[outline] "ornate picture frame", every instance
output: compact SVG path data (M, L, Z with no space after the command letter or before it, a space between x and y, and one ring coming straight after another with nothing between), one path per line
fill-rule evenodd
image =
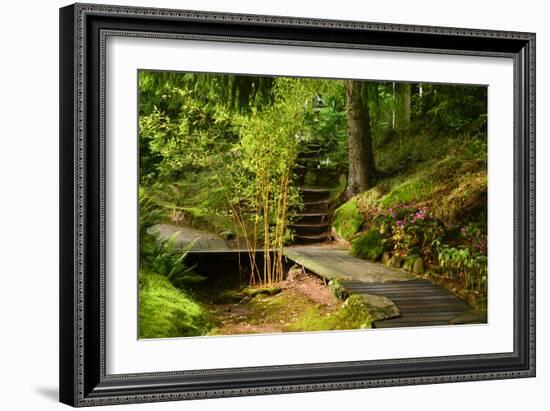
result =
M531 33L327 20L84 4L75 4L60 9L60 339L60 401L73 406L84 406L346 389L529 377L535 377L535 34ZM106 67L106 42L109 37L123 37L224 42L238 44L280 45L292 47L315 47L345 50L368 50L453 56L479 56L491 59L505 58L513 61L513 172L514 219L504 223L513 225L513 350L509 352L480 353L388 359L384 358L364 360L252 366L111 374L106 369L107 344L106 253L105 235L109 222L105 207L106 120L105 94L108 81Z

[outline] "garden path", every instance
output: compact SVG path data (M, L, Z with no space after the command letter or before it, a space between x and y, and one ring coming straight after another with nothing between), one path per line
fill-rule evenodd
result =
M390 328L397 327L442 325L487 322L485 317L472 313L470 306L445 289L437 286L427 279L420 279L405 271L354 257L349 254L348 250L332 247L306 246L308 247L289 247L285 249L285 256L291 260L322 277L328 280L336 279L349 294L370 295L382 296L388 298L399 308L400 316L395 318L376 321L372 324L374 328Z

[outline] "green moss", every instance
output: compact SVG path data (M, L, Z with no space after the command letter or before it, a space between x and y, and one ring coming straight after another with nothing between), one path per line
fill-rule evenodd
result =
M385 250L383 244L383 239L379 231L375 230L371 230L362 235L352 242L351 254L356 257L374 260L378 259L383 253Z
M379 203L380 208L386 208L394 206L398 204L408 204L422 201L429 198L436 188L436 183L431 179L422 175L415 175L404 178L396 179L390 192L382 197Z
M208 327L203 310L200 306L181 290L174 287L167 278L161 275L142 272L140 276L139 315L139 332L140 338L167 338L174 337L195 336L204 334Z
M301 316L287 327L287 331L314 331L337 330L346 330L367 328L371 328L372 319L369 308L362 297L358 295L352 295L346 301L339 310L323 315L318 309L312 308L305 310Z
M364 217L360 212L357 206L357 202L352 199L341 206L334 212L333 226L339 236L349 241L360 229L364 221Z
M254 297L258 295L268 295L270 296L275 295L281 292L283 290L279 287L275 286L273 287L248 287L243 290L242 294L249 297Z

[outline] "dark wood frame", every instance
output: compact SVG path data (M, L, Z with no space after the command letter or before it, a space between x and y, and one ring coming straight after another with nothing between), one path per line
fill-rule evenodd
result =
M60 360L60 401L71 405L80 406L342 389L525 377L535 376L535 34L526 33L325 20L82 4L76 4L60 9ZM193 371L180 371L126 375L105 375L104 240L105 221L104 198L104 40L109 35L179 38L313 46L507 57L514 60L514 213L514 267L514 352L507 353L394 360L383 360Z

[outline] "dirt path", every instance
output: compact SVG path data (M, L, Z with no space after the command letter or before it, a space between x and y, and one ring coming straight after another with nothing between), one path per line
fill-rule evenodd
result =
M251 299L232 303L218 304L211 302L206 305L210 312L210 317L217 323L210 335L258 334L297 331L296 324L303 316L307 312L316 317L322 317L339 310L342 304L334 298L331 292L321 279L313 275L305 273L299 270L291 270L287 279L279 284L281 291L275 295L257 296Z

